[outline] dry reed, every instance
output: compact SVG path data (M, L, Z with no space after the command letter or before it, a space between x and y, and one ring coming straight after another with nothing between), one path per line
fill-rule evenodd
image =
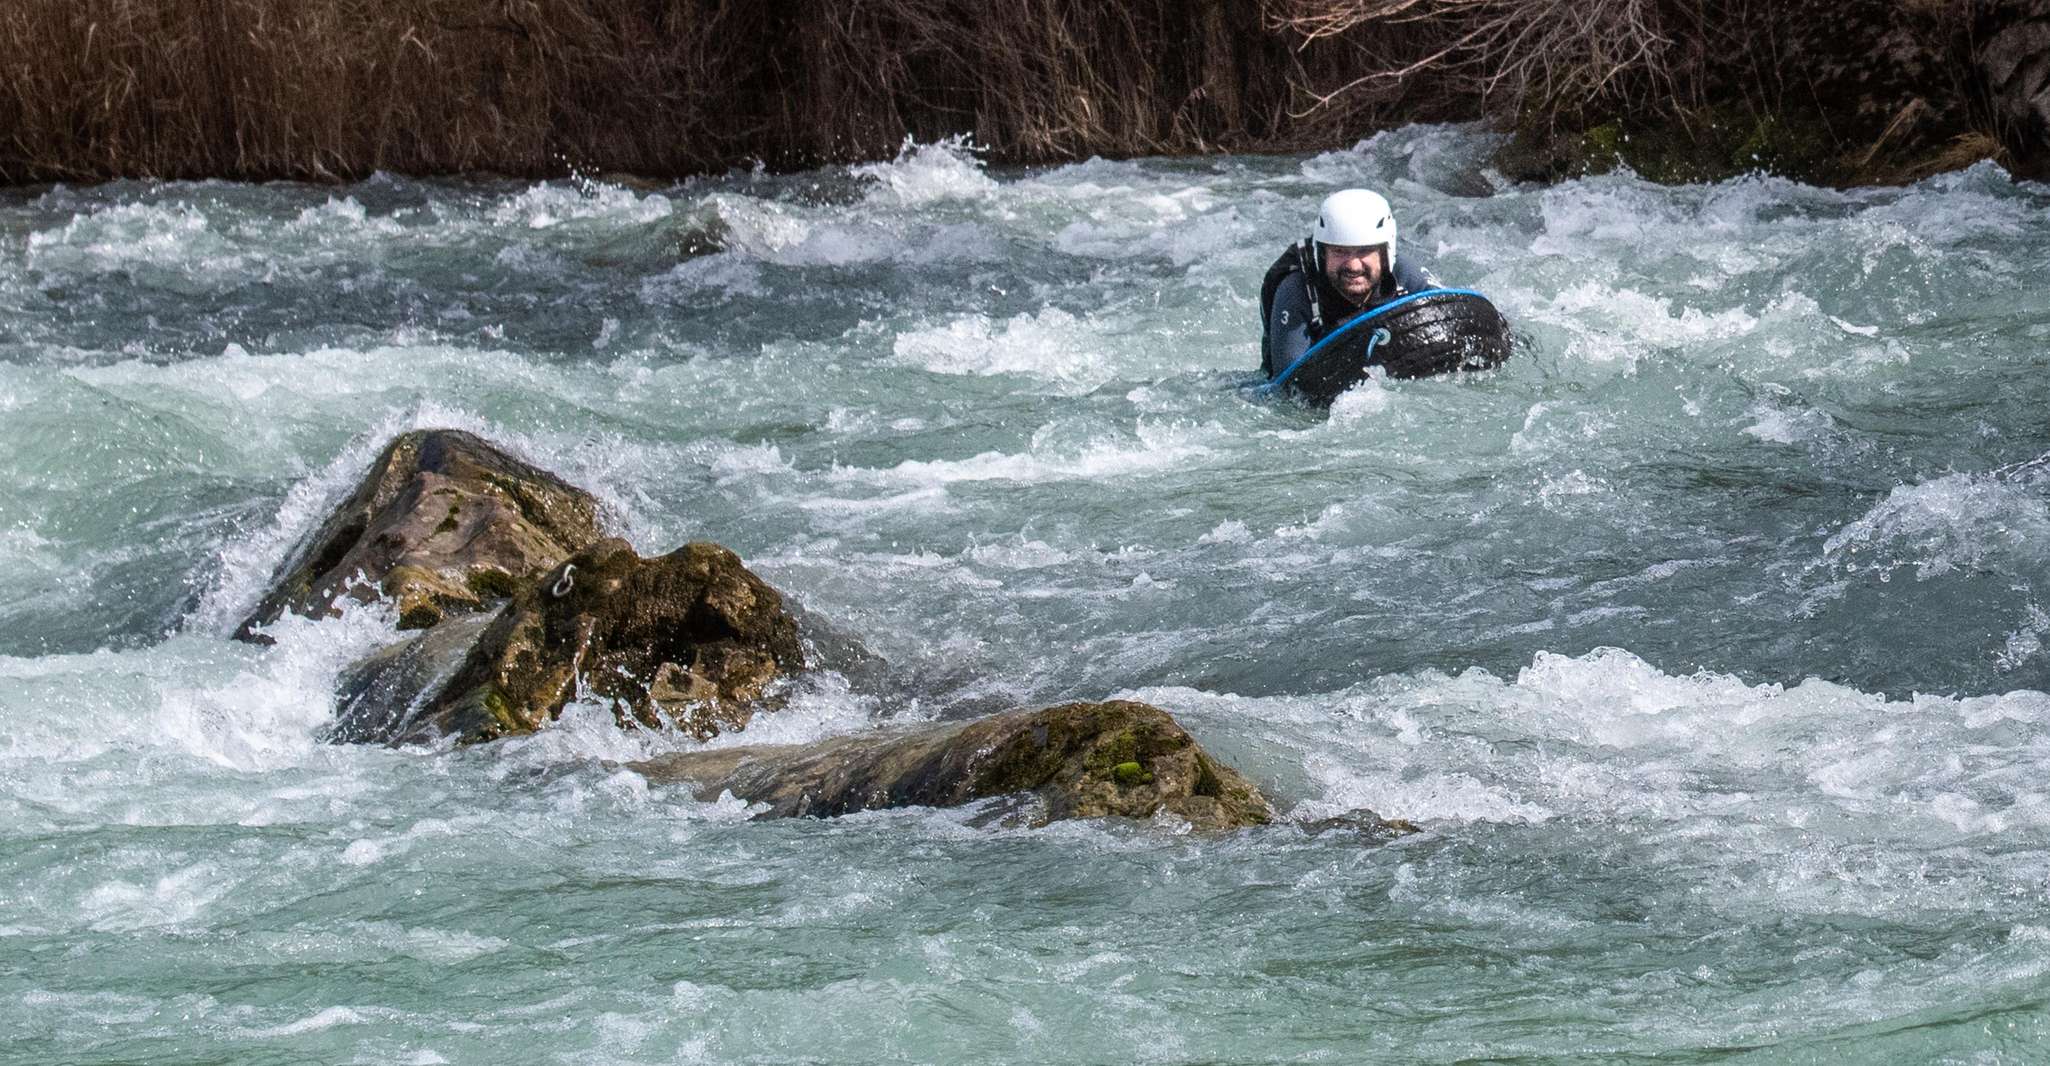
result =
M969 132L1005 160L1296 147L1339 137L1358 112L1335 107L1308 121L1289 115L1307 58L1269 28L1265 0L1137 0L1123 5L1074 0L787 0L104 0L8 0L0 19L0 182L117 176L341 179L380 169L424 173L488 170L527 175L559 172L568 164L657 175L714 171L760 159L779 167L889 154L903 139Z
M1490 117L1521 124L1532 114L1626 108L1676 115L1716 94L1741 96L1763 112L1800 87L1786 82L1786 11L1822 12L1825 5L1761 0L822 0L9 0L0 6L0 183L124 176L341 179L373 172L557 174L569 167L659 175L713 172L759 160L779 168L890 155L907 136L928 140L966 131L1003 161L1163 153L1294 150L1342 144L1388 123Z

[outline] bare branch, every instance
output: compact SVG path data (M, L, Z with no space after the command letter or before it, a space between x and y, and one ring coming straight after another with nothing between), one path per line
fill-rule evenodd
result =
M1462 93L1514 109L1574 107L1607 97L1623 103L1670 97L1678 81L1676 35L1668 30L1669 19L1699 18L1698 0L1273 0L1269 24L1297 36L1299 50L1314 42L1338 39L1356 42L1365 57L1379 60L1372 69L1332 89L1308 91L1312 106L1296 116L1301 118L1375 85L1426 75L1441 92ZM1390 43L1406 47L1389 56Z

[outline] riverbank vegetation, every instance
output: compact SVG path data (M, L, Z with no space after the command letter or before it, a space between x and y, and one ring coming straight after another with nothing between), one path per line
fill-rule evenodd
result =
M2027 173L2043 169L2050 94L2031 112L2050 20L2041 0L1866 0L1769 4L1754 0L1040 0L822 0L785 4L688 0L11 0L0 9L0 178L9 183L123 177L345 180L380 169L419 174L489 171L538 177L575 167L667 177L754 164L785 168L890 156L908 136L926 141L966 131L999 162L1042 162L1099 156L1308 150L1346 145L1379 128L1410 121L1484 120L1516 135L1499 162L1512 177L1547 178L1627 163L1648 176L1679 181L1759 168L1832 182L1904 180L1988 155ZM2014 61L1986 52L1999 39L2026 54Z

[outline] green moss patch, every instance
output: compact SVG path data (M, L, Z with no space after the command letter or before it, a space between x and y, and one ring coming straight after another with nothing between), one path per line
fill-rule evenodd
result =
M1840 145L1820 115L1795 111L1760 115L1741 105L1724 104L1669 118L1604 117L1582 128L1558 130L1537 123L1536 117L1495 158L1503 173L1521 180L1551 180L1606 173L1624 166L1646 179L1663 184L1714 182L1753 172L1767 172L1809 181L1834 182L1850 177Z
M398 630L415 630L431 628L443 620L443 612L439 606L430 601L420 600L402 610L397 625Z
M519 583L511 574L501 568L486 567L470 571L466 576L466 587L481 598L496 599L510 598L518 591Z

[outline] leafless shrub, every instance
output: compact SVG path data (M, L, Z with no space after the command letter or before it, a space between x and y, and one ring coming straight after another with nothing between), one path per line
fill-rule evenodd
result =
M1276 0L1272 22L1307 43L1360 38L1405 29L1411 51L1393 61L1383 55L1361 66L1362 73L1341 84L1311 92L1311 111L1347 96L1419 78L1428 80L1441 92L1472 98L1489 111L1502 113L1579 108L1600 101L1634 103L1673 101L1693 92L1698 42L1706 25L1695 0Z

